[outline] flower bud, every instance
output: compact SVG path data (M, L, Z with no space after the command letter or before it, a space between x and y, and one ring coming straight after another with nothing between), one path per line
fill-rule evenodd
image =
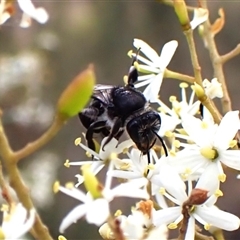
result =
M199 98L197 99L201 99L205 97L205 92L202 86L201 86L195 82L194 81L194 85L191 86L192 90L197 94L195 95Z
M193 189L190 196L188 200L188 204L193 205L200 205L204 203L208 198L208 191L206 190L196 188L194 189Z
M93 65L89 65L89 67L74 78L73 80L62 93L58 101L57 106L57 111L63 118L67 119L76 115L84 108L92 94L93 89L95 84L95 76L94 72Z

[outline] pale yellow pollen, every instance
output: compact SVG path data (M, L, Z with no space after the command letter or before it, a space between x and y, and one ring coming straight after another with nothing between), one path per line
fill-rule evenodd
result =
M56 193L59 191L60 184L59 181L56 181L53 185L53 192Z
M192 173L192 171L190 168L186 168L184 173L181 174L182 179L185 180L189 177L188 176Z
M3 239L1 240L5 239L5 235L3 230L0 226L0 239Z
M115 212L114 216L117 217L122 215L122 211L119 209Z
M127 54L131 59L132 57L133 51L131 50L129 50Z
M9 211L9 206L6 204L2 204L1 209L2 212L6 212Z
M89 158L93 157L92 156L90 152L86 151L86 156Z
M169 154L173 157L177 156L176 155L176 152L175 151L171 149L169 152Z
M226 178L226 175L225 174L222 174L218 175L218 177L219 181L224 182L225 182Z
M74 183L72 182L67 182L65 185L66 188L69 189L73 189L74 187Z
M165 108L161 107L159 107L158 106L157 111L164 113L166 113L166 112Z
M175 100L177 99L176 96L170 96L169 99L170 103L171 102L177 101Z
M154 170L155 166L151 163L146 167L150 170Z
M216 190L214 194L215 194L216 197L220 197L223 196L223 192L219 189L217 190Z
M189 144L194 144L195 142L191 140L188 139L187 142Z
M167 227L170 229L176 229L177 228L177 224L175 223L170 223Z
M59 235L58 238L58 240L67 240L63 235Z
M109 160L113 160L117 158L119 156L117 154L113 152L113 153L110 154L109 159Z
M130 164L128 163L123 163L120 167L121 170L128 170L130 168Z
M166 131L165 134L166 137L170 138L174 137L174 133L170 131Z
M182 88L187 88L188 86L188 84L184 82L183 82L179 84L179 87Z
M182 128L180 129L176 129L177 132L183 135L188 135L186 131Z
M69 168L70 167L69 160L70 159L66 159L65 163L64 164L65 167Z
M74 142L74 143L77 147L81 142L81 138L79 137L80 138L76 138Z
M159 193L163 195L167 193L166 192L165 188L161 187L159 191Z
M208 222L207 224L204 225L204 229L207 230L209 230L211 226Z
M122 152L123 153L125 154L128 153L128 148L124 148Z
M181 147L180 146L180 141L178 140L174 140L173 145L177 148Z
M230 149L231 148L234 148L236 146L237 142L237 140L231 140L229 144Z
M202 148L200 151L200 152L202 155L203 156L208 159L211 160L213 160L217 158L218 154L216 150L211 148L212 147L204 147L206 148Z
M123 80L123 81L127 86L128 80L128 76L126 75L124 75Z
M208 127L208 126L207 122L202 121L201 126L203 129L207 129Z

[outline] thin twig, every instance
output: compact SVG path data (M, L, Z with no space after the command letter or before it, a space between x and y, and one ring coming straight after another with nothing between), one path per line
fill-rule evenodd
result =
M187 82L193 84L195 80L195 78L191 76L183 74L176 72L166 69L165 68L164 74L164 78L170 78L179 80Z
M221 56L221 63L223 64L225 63L236 56L240 54L240 44L238 44L233 50L226 54Z

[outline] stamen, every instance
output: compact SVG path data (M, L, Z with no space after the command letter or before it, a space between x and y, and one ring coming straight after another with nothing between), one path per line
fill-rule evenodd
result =
M216 190L214 194L215 194L216 197L220 197L223 196L223 192L219 189L217 190Z
M59 235L58 238L58 240L67 240L63 235Z
M211 226L208 222L207 224L204 225L204 229L207 230L209 230Z
M79 137L80 138L76 138L74 142L74 143L77 147L81 142L81 138Z
M224 182L225 182L226 178L226 175L224 174L220 174L218 177L219 181Z
M167 227L170 229L176 229L177 228L177 224L175 223L170 223Z
M216 149L212 149L211 147L204 147L206 148L202 148L200 151L201 154L206 158L213 161L214 160L219 156L219 155Z
M69 189L73 189L74 187L74 183L72 182L67 182L65 185L66 188Z
M114 216L117 217L122 215L122 211L119 209L115 212Z
M231 140L229 144L230 149L231 148L234 148L237 144L237 140Z
M64 164L65 167L69 168L70 167L69 160L70 159L66 159L65 163Z
M56 193L59 191L60 184L59 181L56 181L53 186L53 192Z

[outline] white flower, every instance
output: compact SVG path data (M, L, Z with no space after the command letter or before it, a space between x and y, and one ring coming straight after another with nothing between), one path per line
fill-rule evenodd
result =
M195 220L201 223L208 230L211 226L215 226L221 229L232 231L239 228L240 220L238 217L232 214L216 209L214 205L218 197L222 195L221 191L218 188L220 183L216 181L216 173L213 165L205 170L193 190L192 189L192 182L188 180L188 195L186 192L186 186L177 173L171 166L164 165L159 175L159 180L165 188L161 190L165 197L169 198L169 199L178 206L171 207L153 212L153 223L157 226L164 224L171 224L167 227L174 229L177 225L184 217L182 212L189 201L189 207L187 211L188 216L189 216L185 240L194 239L195 229ZM205 191L206 196L202 195Z
M173 131L176 127L177 125L181 123L181 117L185 114L187 113L191 115L194 115L199 111L200 101L194 101L195 92L193 90L188 100L187 98L186 89L188 86L188 84L183 82L179 85L181 89L181 101L177 101L177 97L173 96L170 97L170 101L172 105L172 108L169 107L159 99L155 102L160 105L159 109L161 112L160 111L161 121L162 119L161 127L158 133L160 136L164 136L167 131Z
M109 207L109 203L116 197L126 197L147 199L149 196L145 188L147 181L144 179L136 180L130 181L132 182L123 183L111 189L110 190L112 180L112 176L106 176L105 186L101 189L99 183L98 192L98 196L92 196L91 190L86 194L82 191L78 189L71 186L71 188L65 188L61 186L58 186L58 190L82 202L82 203L73 209L63 220L60 226L60 232L64 232L67 227L74 223L79 219L85 216L88 223L92 223L99 226L103 224L107 219L110 213ZM111 171L114 163L110 162L109 167L109 171ZM85 186L93 183L89 182L87 184L85 179Z
M204 22L208 19L209 13L207 9L201 8L195 8L194 10L194 14L193 19L190 23L191 27L193 30L198 26Z
M33 209L30 210L28 216L28 211L23 207L21 203L16 204L18 205L11 205L11 208L9 213L6 209L3 211L3 222L1 227L0 228L0 239L4 239L11 240L19 239L21 237L31 229L34 223L35 219L35 210Z
M172 58L175 52L178 45L177 41L173 40L167 43L163 46L162 51L160 55L146 43L139 39L134 39L133 45L143 53L147 58L141 56L137 56L137 60L146 65L139 64L137 68L138 72L150 73L146 75L138 76L138 81L142 81L140 83L136 83L135 86L137 88L150 84L146 88L143 93L147 100L151 102L156 102L161 85L165 70ZM130 53L132 58L137 55L134 53Z
M47 22L49 17L48 14L45 9L41 7L37 8L36 9L31 0L17 0L20 8L23 12L22 19L20 25L21 27L25 28L30 26L31 24L31 19L33 19L42 24L46 23ZM12 13L7 9L11 7L13 8L15 6L11 6L11 3L7 3L7 1L3 0L2 0L0 4L0 24L2 24L8 20L8 18L10 18Z
M184 115L182 124L185 130L188 134L190 139L196 143L194 144L187 144L181 143L181 145L185 147L185 149L177 153L176 162L181 161L179 164L186 168L193 169L208 167L207 166L212 163L214 164L219 174L220 181L225 181L225 175L223 171L221 163L222 163L233 169L240 170L240 150L228 150L237 144L237 141L233 139L236 134L238 130L239 124L239 111L231 111L226 114L221 121L219 125L213 124L212 125L202 121L201 120L189 115Z
M210 98L212 99L216 97L220 98L224 97L223 96L222 84L218 82L217 78L213 78L211 81L211 82L206 79L203 80L203 86L205 90L206 95Z
M73 166L80 166L88 164L92 165L91 166L91 170L95 175L103 169L106 164L106 160L114 161L113 162L113 163L116 168L120 168L127 163L124 162L117 158L117 154L121 153L133 145L133 141L131 139L123 141L119 145L118 142L114 137L105 147L105 151L102 150L102 148L107 138L107 137L102 140L100 148L100 152L98 153L89 148L85 145L81 143L81 139L79 138L75 140L75 144L78 145L86 151L86 153L94 158L94 160L86 161L72 162L66 161L65 165L66 167ZM78 183L74 186L77 187L83 183L83 177L79 174L78 174L74 176L78 179Z

